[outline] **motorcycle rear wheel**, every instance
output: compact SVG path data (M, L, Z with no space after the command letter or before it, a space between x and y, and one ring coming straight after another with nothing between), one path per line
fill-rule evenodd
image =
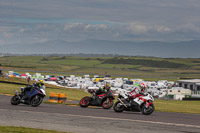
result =
M12 105L18 105L20 102L20 98L19 100L18 96L14 96L10 99L12 100L10 101Z
M102 104L103 109L110 109L113 105L114 102L113 101L110 97L109 99L104 100Z
M90 102L90 97L86 96L87 97L83 97L80 101L79 103L80 107L84 107L85 108L89 106Z
M31 106L35 107L39 106L42 102L43 101L43 97L42 97L38 95L34 96L36 97L33 97L30 104L31 104Z
M147 115L149 115L153 113L155 109L154 104L150 104L149 107L150 108L146 108L144 105L142 108L142 114Z
M114 105L113 107L114 111L119 113L124 111L125 109L125 107L119 102L121 101L117 101Z

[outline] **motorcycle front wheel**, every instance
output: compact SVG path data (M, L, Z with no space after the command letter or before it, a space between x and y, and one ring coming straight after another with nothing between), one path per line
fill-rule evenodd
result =
M31 104L31 106L35 107L39 106L42 102L43 101L43 97L42 97L38 95L34 96L36 97L33 97L30 104Z
M104 110L105 109L110 109L113 105L113 100L111 98L107 98L109 99L104 100L102 104Z
M80 107L85 107L85 108L89 106L90 102L90 97L86 96L87 97L83 97L80 101L79 103Z
M12 97L10 102L11 102L12 105L18 105L20 102L20 98L19 100L18 95L17 97L16 95Z
M143 106L142 109L142 114L147 115L149 115L153 113L155 109L154 104L150 104L148 108L145 107L147 106Z
M125 108L120 102L121 101L117 101L114 105L113 108L115 112L122 112L126 109Z

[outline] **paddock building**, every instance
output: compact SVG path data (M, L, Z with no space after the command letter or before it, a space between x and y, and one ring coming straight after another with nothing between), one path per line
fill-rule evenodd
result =
M200 79L189 79L187 80L178 80L177 82L179 87L182 87L186 89L190 89L192 92L192 94L200 94Z

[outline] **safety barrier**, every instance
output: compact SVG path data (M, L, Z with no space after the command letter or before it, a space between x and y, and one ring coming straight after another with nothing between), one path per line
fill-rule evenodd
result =
M49 101L49 102L56 103L65 103L65 102L67 99L67 95L62 93L56 93L50 92Z
M65 103L65 102L67 98L66 94L61 93L59 94L58 95L58 103Z

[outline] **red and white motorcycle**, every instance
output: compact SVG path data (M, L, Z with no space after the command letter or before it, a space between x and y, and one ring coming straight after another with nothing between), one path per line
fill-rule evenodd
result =
M142 95L133 99L130 97L126 98L124 97L128 97L127 96L119 94L118 99L117 97L118 101L114 104L113 108L115 112L131 111L136 112L142 112L142 114L147 115L149 115L154 112L155 108L153 102L154 102L154 98L148 93L142 93Z

